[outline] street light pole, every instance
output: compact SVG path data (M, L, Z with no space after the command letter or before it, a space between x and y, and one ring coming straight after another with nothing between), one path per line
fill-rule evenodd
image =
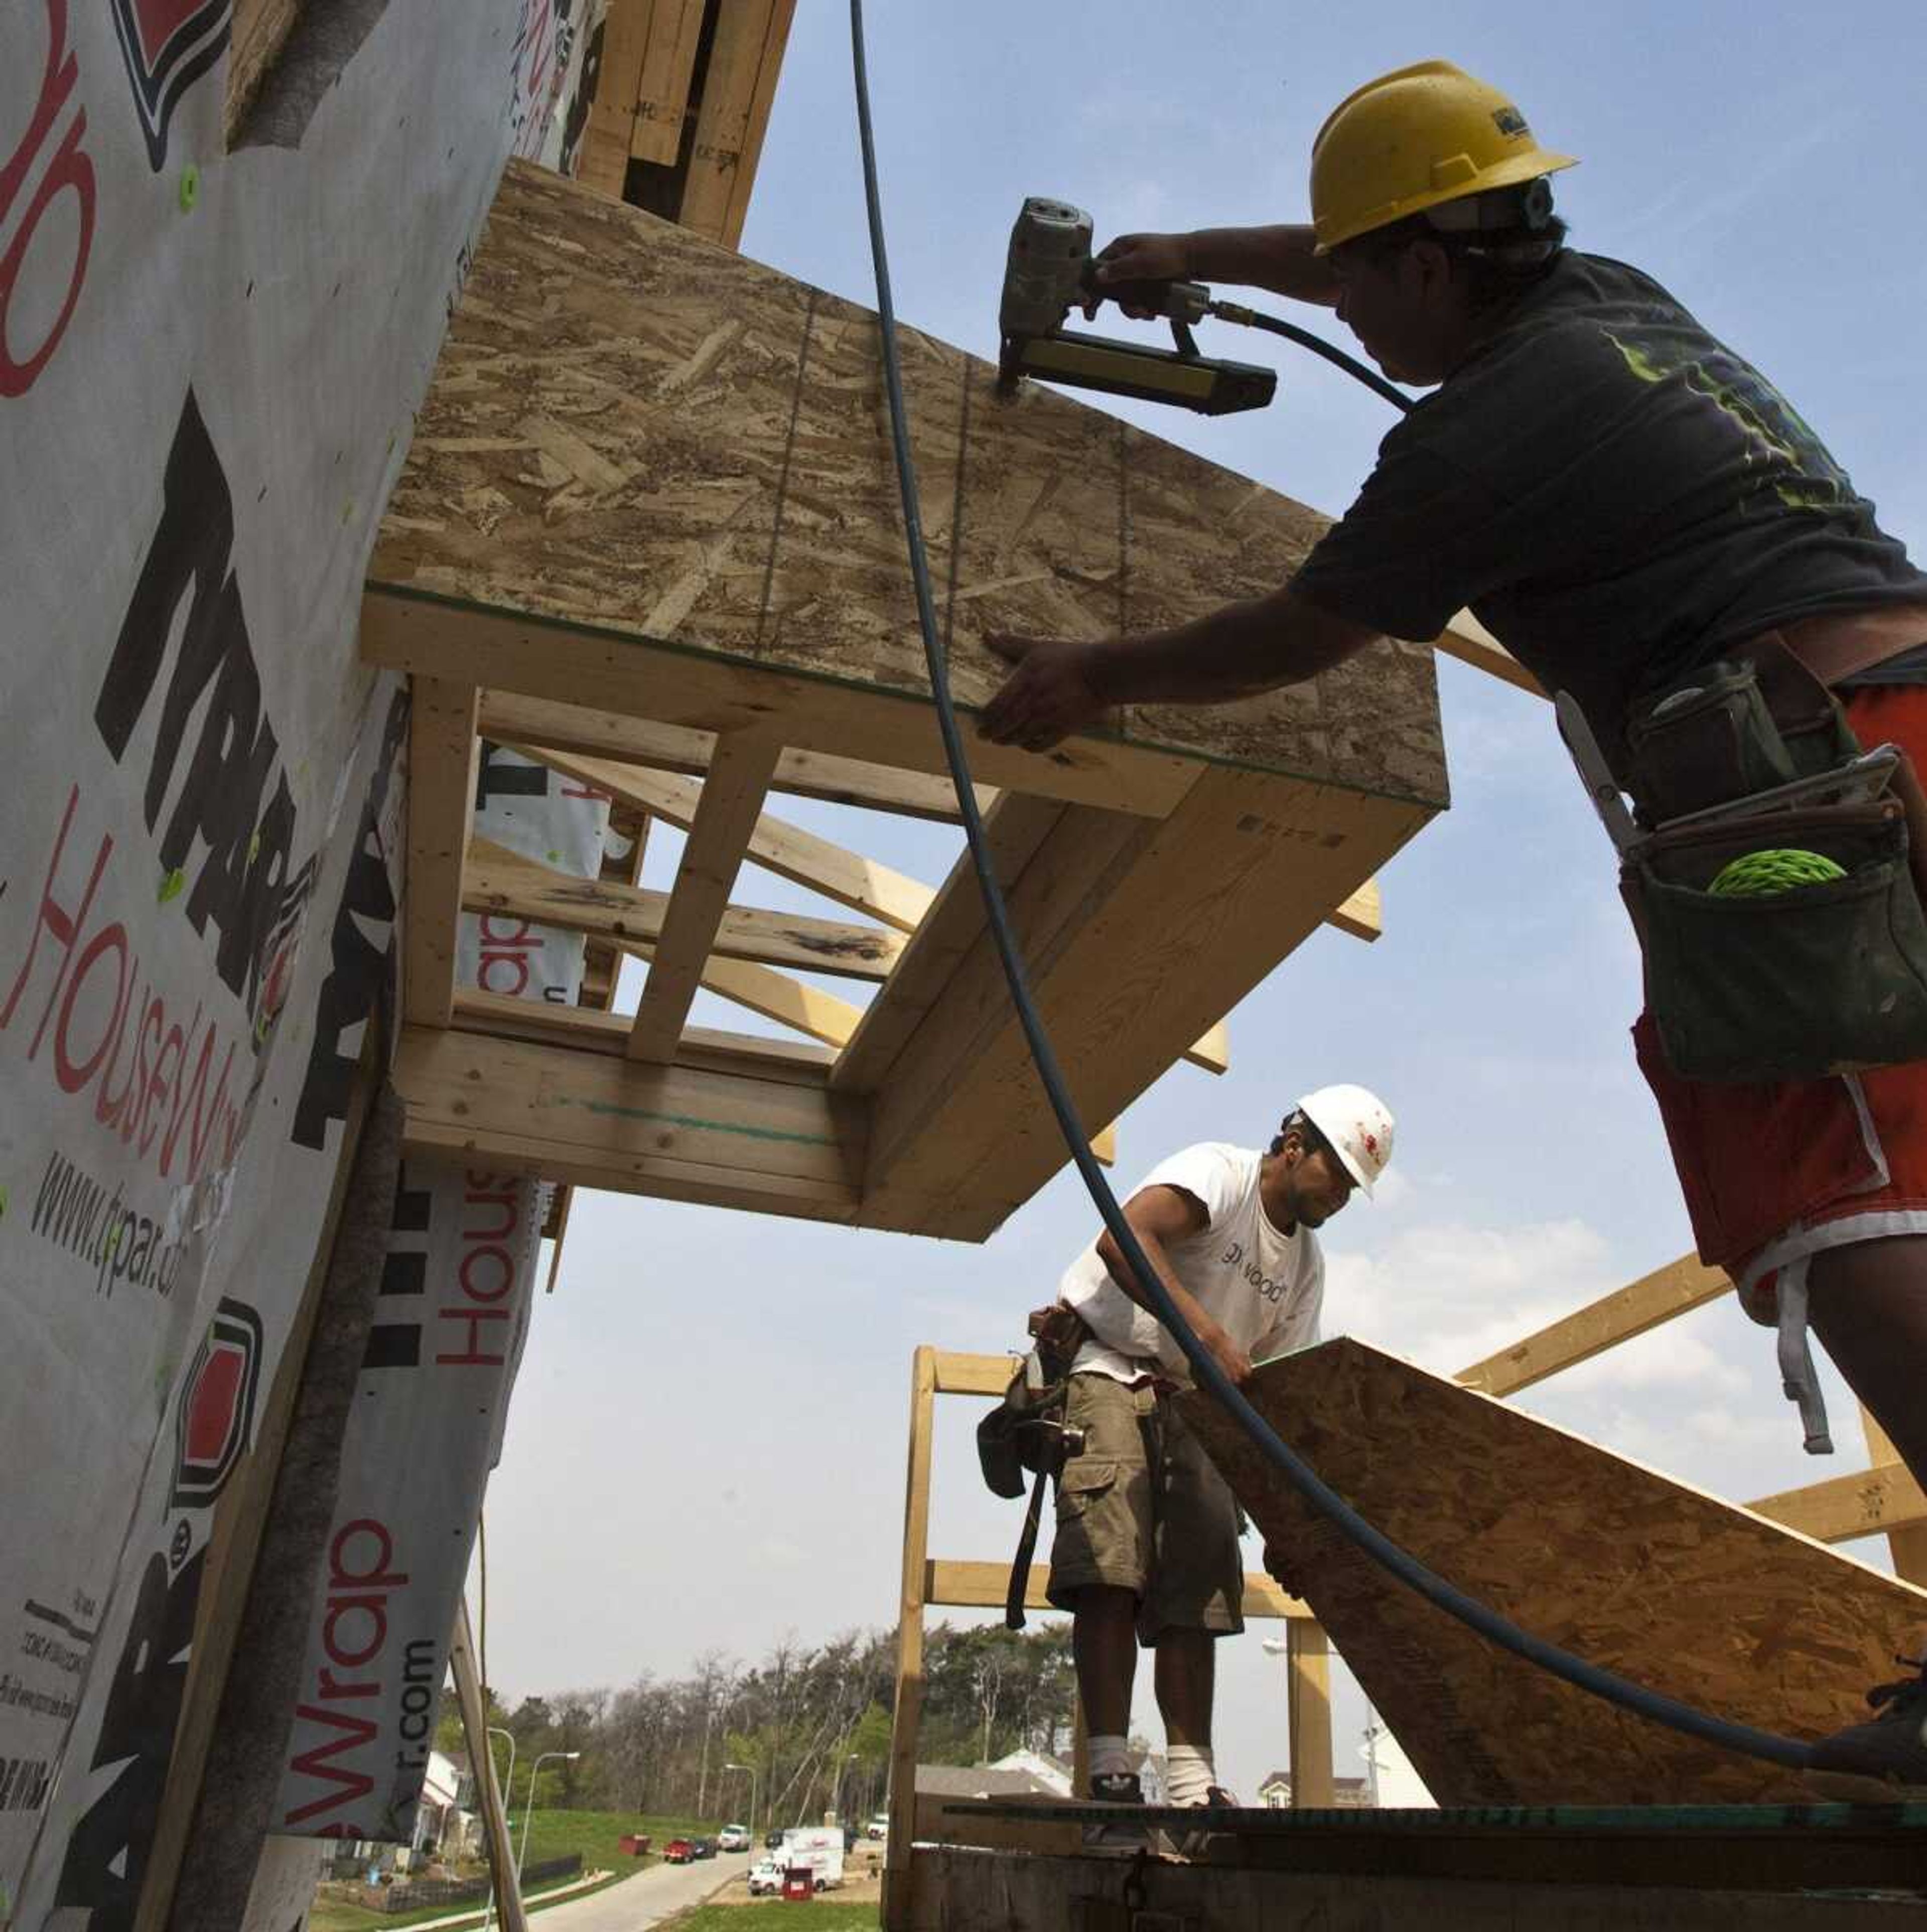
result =
M722 1768L725 1772L747 1773L750 1779L749 1828L752 1840L752 1854L755 1848L753 1842L756 1838L756 1797L757 1770L753 1766L731 1762L725 1763Z
M512 1782L517 1749L517 1742L513 1733L500 1727L487 1726L487 1733L489 1738L501 1737L507 1738L510 1746L507 1778L505 1787L512 1804ZM491 1882L485 1907L483 1932L489 1932L494 1924L494 1909L495 1900L495 1890L493 1860L491 1863ZM492 1746L489 1748L491 1760L489 1768L493 1775Z
M531 1769L527 1804L525 1810L521 1846L516 1860L516 1871L518 1888L525 1858L537 1780L542 1765L551 1759L570 1762L580 1758L580 1751L554 1751L539 1754Z

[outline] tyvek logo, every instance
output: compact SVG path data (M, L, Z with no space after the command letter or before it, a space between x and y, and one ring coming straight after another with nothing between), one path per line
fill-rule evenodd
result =
M176 1412L176 1467L169 1508L205 1508L213 1504L244 1451L251 1436L262 1353L262 1329L256 1312L243 1304L223 1299L182 1388Z
M214 64L228 42L232 0L111 0L111 8L132 84L151 166L158 172L165 160L170 121L176 104L185 90Z

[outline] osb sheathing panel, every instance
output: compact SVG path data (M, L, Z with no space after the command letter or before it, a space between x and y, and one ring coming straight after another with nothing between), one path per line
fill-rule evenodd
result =
M869 686L926 692L890 455L875 316L681 230L529 166L510 165L456 315L369 572L372 581ZM1015 400L998 399L989 366L908 328L900 332L925 529L957 697L980 704L1001 676L981 638L992 628L1091 638L1197 616L1228 598L1282 584L1326 525L1316 513L1061 395L1028 385ZM1133 710L1118 721L1128 740L1440 806L1447 790L1430 650L1385 643L1313 683L1230 710Z
M1367 1519L1426 1564L1526 1630L1703 1710L1782 1735L1814 1738L1865 1714L1865 1690L1895 1676L1892 1659L1927 1620L1927 1594L1492 1400L1349 1340L1328 1342L1260 1369L1249 1392L1274 1428ZM1308 1601L1440 1804L1683 1804L1813 1799L1793 1773L1703 1744L1621 1711L1490 1645L1403 1588L1298 1499L1215 1403L1195 1394L1182 1398L1189 1418L1268 1544L1286 1553L1289 1585Z

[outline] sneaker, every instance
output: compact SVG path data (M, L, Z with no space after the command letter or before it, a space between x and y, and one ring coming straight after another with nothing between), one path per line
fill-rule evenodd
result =
M1089 1796L1094 1802L1112 1804L1140 1805L1144 1802L1141 1781L1136 1773L1094 1774L1090 1780Z
M1210 1839L1217 1835L1208 1822L1202 1822L1196 1828L1177 1830L1172 1840L1172 1849L1178 1856L1193 1861L1205 1858ZM1207 1814L1240 1808L1235 1796L1226 1789L1214 1784L1208 1786L1204 1796L1195 1805L1183 1808Z
M1927 1660L1895 1658L1915 1675L1871 1688L1865 1700L1877 1714L1815 1742L1808 1762L1808 1773L1819 1788L1851 1802L1895 1802L1909 1786L1927 1792Z

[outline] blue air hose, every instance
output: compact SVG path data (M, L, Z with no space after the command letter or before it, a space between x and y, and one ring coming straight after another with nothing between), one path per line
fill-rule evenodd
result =
M1489 1641L1590 1694L1645 1718L1721 1748L1799 1770L1811 1756L1807 1743L1712 1716L1601 1667L1523 1630L1413 1558L1361 1516L1284 1442L1235 1384L1186 1322L1148 1260L1096 1161L1035 1008L998 878L988 854L965 748L951 700L918 508L914 461L909 446L872 124L861 0L850 0L854 86L893 442L919 618L938 721L985 908L1019 1022L1070 1154L1103 1221L1139 1284L1149 1309L1179 1344L1197 1379L1304 1500L1397 1580Z

